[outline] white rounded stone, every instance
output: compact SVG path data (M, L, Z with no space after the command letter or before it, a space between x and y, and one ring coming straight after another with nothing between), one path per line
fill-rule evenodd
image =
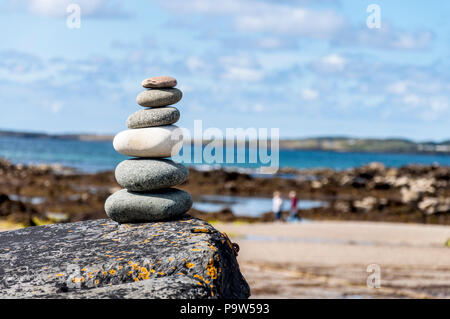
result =
M163 126L126 130L119 133L115 136L113 143L114 149L118 152L125 155L135 157L140 157L161 158L174 156L178 154L182 146L183 140L182 130L178 127L174 125L169 125L167 126Z

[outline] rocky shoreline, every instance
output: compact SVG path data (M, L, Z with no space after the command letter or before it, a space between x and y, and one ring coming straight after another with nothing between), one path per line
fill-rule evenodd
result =
M440 224L450 224L450 166L433 166L411 165L399 168L387 168L377 162L362 167L341 171L329 169L298 170L292 169L283 169L276 175L268 177L221 169L206 171L189 168L190 179L178 187L192 194L194 201L200 196L217 194L247 197L270 197L275 189L285 194L294 189L301 199L319 200L326 202L326 206L301 211L301 217L316 220L356 220ZM70 222L102 218L106 217L103 205L108 196L121 188L115 181L113 170L94 174L86 174L57 165L16 165L4 160L0 160L0 220L25 226L30 226L58 222ZM237 217L228 208L216 213L199 211L194 208L189 211L190 215L208 220L258 222L274 221L273 215L267 206L267 212L258 217Z

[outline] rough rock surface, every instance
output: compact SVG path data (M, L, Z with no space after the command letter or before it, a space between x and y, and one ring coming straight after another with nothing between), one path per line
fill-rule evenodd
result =
M168 159L135 158L123 161L116 167L115 173L115 177L120 186L130 191L142 192L171 187L176 186L186 181L189 175L188 169L183 165Z
M219 232L206 222L188 216L178 221L138 224L118 224L109 220L97 220L27 228L19 230L0 233L0 298L195 298L249 298L250 290L240 271L230 242Z
M182 97L182 92L175 88L170 89L152 89L146 90L142 92L138 95L136 100L138 104L144 107L159 107L171 105L176 103L180 101Z
M150 127L168 125L176 123L180 117L180 113L178 109L174 107L162 107L160 108L151 108L137 111L131 115L127 120L127 124L128 128L133 129Z
M128 191L124 189L116 192L109 197L105 203L105 210L108 216L113 220L120 223L137 222L158 221L176 218L186 213L192 207L193 201L190 194L181 190L173 188L169 188L154 191L147 193Z
M142 86L145 88L169 88L173 87L177 85L177 81L175 78L168 76L156 76L154 77L148 78L142 81Z

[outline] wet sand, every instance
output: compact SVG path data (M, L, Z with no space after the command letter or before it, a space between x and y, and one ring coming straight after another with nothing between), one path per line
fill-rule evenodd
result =
M227 223L215 224L219 230L227 232L233 241L238 243L241 249L238 259L244 275L252 288L252 298L450 298L450 248L443 245L450 237L450 226L445 226L372 222L349 222L324 221L293 224L264 223L248 225ZM366 283L369 275L366 268L371 264L380 265L381 275L381 288L369 288Z

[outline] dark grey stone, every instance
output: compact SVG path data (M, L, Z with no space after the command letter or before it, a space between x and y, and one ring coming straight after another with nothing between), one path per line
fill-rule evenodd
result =
M229 241L218 231L207 222L187 216L180 220L154 223L132 224L119 224L109 220L94 220L81 222L33 227L0 233L0 298L249 298L250 289L241 273Z
M120 223L137 222L157 221L173 219L179 217L185 213L191 208L193 203L190 193L173 188L166 189L143 193L133 192L125 190L121 190L115 193L108 198L105 203L105 210L108 216L113 220Z
M180 113L178 109L174 107L161 107L159 108L153 108L141 110L134 113L128 118L127 123L128 128L133 129L160 126L168 125L176 123L180 117Z
M189 175L187 168L180 164L168 159L155 159L137 158L135 159L125 160L118 165L115 171L115 176L118 183L124 188L130 191L143 192L172 187L180 184L186 181Z
M158 107L171 105L176 103L181 100L182 96L182 92L174 87L170 89L151 89L143 91L137 96L137 103L142 106L147 107Z

